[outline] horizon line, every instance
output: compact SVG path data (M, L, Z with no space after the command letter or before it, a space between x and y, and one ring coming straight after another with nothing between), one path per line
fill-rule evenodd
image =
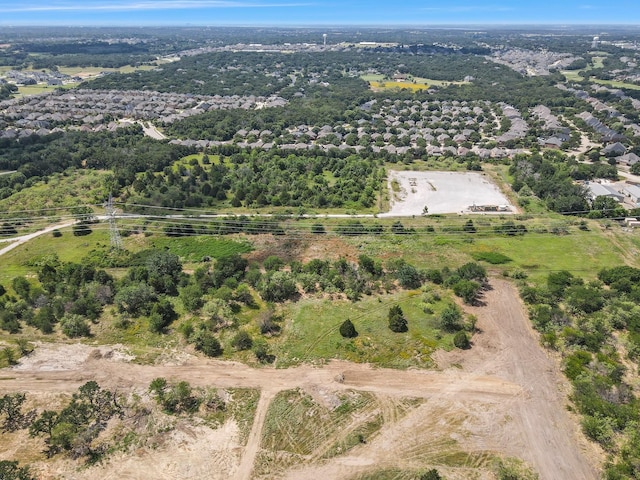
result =
M521 23L512 21L472 23L465 22L457 23L446 22L420 23L397 23L393 24L383 23L295 23L288 24L284 23L275 24L271 23L218 23L204 24L187 22L181 23L154 23L133 25L124 23L104 24L95 24L75 23L71 24L59 23L43 24L45 23L27 24L4 23L0 20L0 25L9 28L49 28L54 27L75 28L88 28L92 27L109 28L120 28L177 27L188 28L199 27L203 28L218 27L241 27L298 28L321 27L348 28L361 28L365 27L380 28L402 28L439 27L504 27L508 26L519 27L527 27L596 26L631 27L640 29L640 24L636 23L610 22L595 23L591 22L563 22Z

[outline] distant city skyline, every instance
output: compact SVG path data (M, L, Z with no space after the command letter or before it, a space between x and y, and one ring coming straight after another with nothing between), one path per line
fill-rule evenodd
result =
M384 0L329 1L317 0L20 0L0 0L0 25L8 26L39 25L99 26L216 25L276 26L327 25L422 25L507 24L615 24L640 25L640 1L626 1L598 2L592 0L534 1L494 0L483 1L457 0L430 3L420 0L406 0L399 2Z

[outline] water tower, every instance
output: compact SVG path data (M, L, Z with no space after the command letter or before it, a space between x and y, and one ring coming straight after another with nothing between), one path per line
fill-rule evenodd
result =
M595 36L594 38L593 36L592 44L591 48L594 49L598 48L598 47L600 43L600 38L599 36Z

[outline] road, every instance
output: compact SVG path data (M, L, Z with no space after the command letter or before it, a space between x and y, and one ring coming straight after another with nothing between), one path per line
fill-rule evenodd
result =
M13 242L8 245L0 249L0 257L19 246L37 237L51 232L57 229L61 229L70 227L76 223L75 220L56 224L35 232L17 237L0 239L0 243L4 243Z

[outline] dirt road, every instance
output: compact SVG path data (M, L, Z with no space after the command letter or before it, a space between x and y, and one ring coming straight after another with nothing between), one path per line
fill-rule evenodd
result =
M482 468L486 459L496 455L522 458L539 473L541 480L589 480L598 478L596 467L591 462L597 453L582 437L576 424L566 411L565 385L554 361L544 353L530 328L514 287L501 279L494 279L485 299L487 306L470 309L478 318L479 333L473 337L474 347L468 351L439 352L436 356L441 371L375 369L365 365L333 361L322 367L303 366L280 370L270 368L256 369L237 363L208 360L187 356L177 365L136 365L117 355L106 355L96 359L90 352L94 347L78 345L49 345L40 347L17 367L0 371L0 391L24 391L46 396L54 392L71 392L90 379L95 379L101 386L126 390L145 390L153 378L163 377L189 381L193 386L252 387L262 391L253 426L246 445L234 445L227 467L216 478L234 478L241 480L253 478L254 461L261 449L260 443L262 427L270 402L278 391L296 388L332 391L357 390L372 392L392 409L394 402L406 397L423 398L422 404L403 417L390 414L380 433L369 442L328 460L313 458L284 473L285 478L342 478L383 468L414 468L426 463L440 466L452 442L469 454L465 464L447 472L447 478L466 478L467 469ZM180 472L168 470L160 478L197 478ZM116 461L104 467L112 477L123 467Z
M33 239L41 235L52 232L53 230L60 229L68 228L77 222L74 220L50 226L36 232L22 236L5 239L0 239L0 242L13 242L8 245L0 249L0 256Z

